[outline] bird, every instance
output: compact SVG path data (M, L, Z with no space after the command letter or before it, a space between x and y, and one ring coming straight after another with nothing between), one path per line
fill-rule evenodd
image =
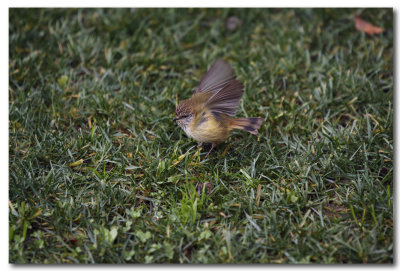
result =
M174 120L180 126L187 135L200 143L212 143L211 147L205 158L208 158L211 151L228 137L233 129L243 130L256 135L264 119L259 117L241 118L234 118L237 112L239 102L244 92L244 86L241 82L237 80L233 68L224 59L218 59L211 67L201 79L199 84L195 89L194 93L191 98L181 101L176 107Z

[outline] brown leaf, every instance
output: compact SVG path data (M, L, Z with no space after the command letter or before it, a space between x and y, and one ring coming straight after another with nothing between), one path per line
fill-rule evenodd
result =
M359 17L356 15L354 16L355 24L355 28L359 31L365 32L366 34L371 35L376 34L380 34L383 30L383 28L378 27L371 24L363 20Z
M256 199L256 206L259 207L260 197L261 188L261 184L259 184L257 188Z
M241 21L238 17L234 16L232 16L227 19L226 24L227 29L232 31L236 29L237 27L241 25Z
M196 190L199 196L200 195L201 195L202 190L205 185L207 186L208 193L206 194L209 195L210 195L212 191L212 187L211 183L207 182L203 183L200 183L196 185Z

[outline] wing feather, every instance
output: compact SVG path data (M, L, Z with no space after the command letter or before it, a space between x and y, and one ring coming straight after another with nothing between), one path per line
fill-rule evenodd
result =
M222 59L218 59L207 72L200 81L199 85L196 89L196 93L200 92L211 91L217 91L223 88L227 83L235 78L234 70L232 68L227 62Z
M243 94L243 89L244 87L242 83L237 80L231 80L221 89L209 98L205 104L205 106L213 112L225 114L229 116L235 116L238 108L239 101Z

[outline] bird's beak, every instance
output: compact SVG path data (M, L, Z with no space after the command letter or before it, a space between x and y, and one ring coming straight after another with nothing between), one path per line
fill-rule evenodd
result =
M175 117L174 116L173 121L175 121L179 118Z

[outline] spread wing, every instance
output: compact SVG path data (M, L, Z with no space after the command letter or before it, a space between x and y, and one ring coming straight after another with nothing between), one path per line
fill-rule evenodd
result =
M210 97L205 104L206 107L214 113L220 113L225 114L231 116L235 116L238 108L239 101L243 94L243 84L237 80L231 80L222 88Z
M227 83L235 78L234 70L231 67L227 62L221 59L218 59L203 77L200 82L199 86L196 88L195 93L209 91L217 91L224 87Z

